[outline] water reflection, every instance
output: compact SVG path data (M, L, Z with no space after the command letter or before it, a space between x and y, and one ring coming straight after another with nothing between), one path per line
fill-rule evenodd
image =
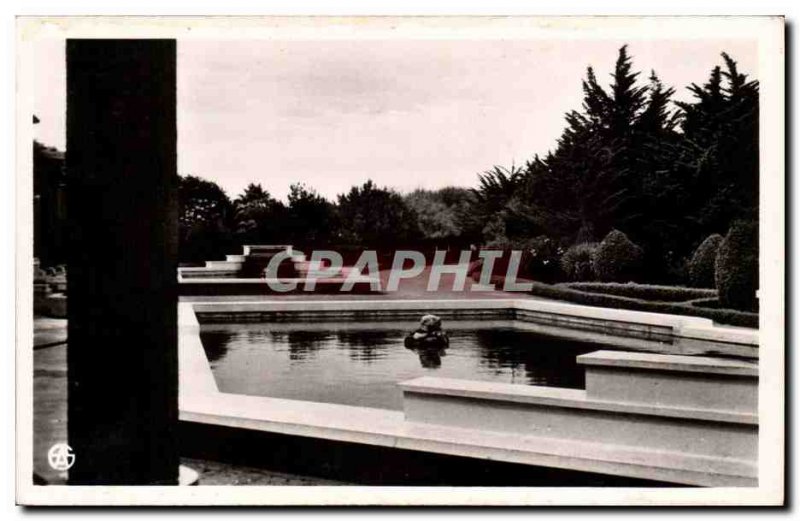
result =
M449 323L450 346L404 347L408 324L394 324L383 329L370 325L360 330L356 324L315 324L309 327L261 324L244 324L201 327L201 339L219 387L222 392L396 409L402 409L402 393L397 383L425 375L506 383L581 388L585 385L584 370L575 362L578 355L608 347L546 336L505 324L494 324L476 328L476 322Z
M526 383L532 385L543 385L573 388L583 388L585 384L585 374L576 361L577 356L599 349L597 345L553 337L507 328L477 330L471 333L480 351L482 365L500 373L505 369L510 369L514 378L518 369L524 370Z
M451 333L451 345L458 356L476 357L483 373L488 373L501 377L508 375L513 383L579 388L585 385L584 371L576 364L576 356L596 350L599 346L518 330L512 327L497 327L488 329L458 330ZM258 345L266 349L276 349L287 353L290 362L303 362L313 360L320 351L328 347L344 350L351 361L363 364L372 364L392 357L392 351L403 345L403 330L340 330L336 331L314 330L264 330L245 326L236 328L203 329L201 339L210 363L223 360L232 344ZM427 369L441 369L447 346L420 345L405 347L416 355L420 367Z
M233 338L238 334L234 331L223 329L215 329L211 330L201 330L200 336L202 344L209 362L213 363L218 361L225 357Z
M411 346L407 344L405 348L416 353L423 368L430 369L435 369L441 367L442 363L441 359L446 353L446 347L433 345L423 345Z
M346 348L350 359L356 361L371 363L381 359L386 358L388 350L392 347L396 345L395 337L397 333L393 331L383 331L379 330L367 331L360 331L344 330L337 332L336 336L340 346Z
M330 333L318 331L289 330L291 331L271 331L272 345L285 345L289 354L289 359L296 362L303 361L313 357L330 338Z

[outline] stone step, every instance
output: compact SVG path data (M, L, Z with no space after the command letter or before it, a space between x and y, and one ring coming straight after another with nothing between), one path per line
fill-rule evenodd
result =
M514 433L526 436L540 436L565 440L613 444L657 451L672 452L746 461L757 461L758 437L757 416L749 414L593 400L582 390L529 386L429 377L422 377L399 384L404 394L404 412L407 421L464 428Z
M227 261L206 261L205 267L209 269L220 270L238 271L238 270L242 269L244 262L234 262L225 260Z
M206 268L199 268L203 271L183 271L183 269L179 272L181 281L184 281L192 279L223 279L238 278L240 274L240 271L225 270L221 270Z
M578 362L586 367L586 395L592 399L663 406L753 413L757 412L758 384L758 364L751 362L718 358L602 350L577 357Z
M272 256L280 252L284 251L291 254L292 249L292 245L246 245L242 247L244 255L251 256L258 256L265 255Z

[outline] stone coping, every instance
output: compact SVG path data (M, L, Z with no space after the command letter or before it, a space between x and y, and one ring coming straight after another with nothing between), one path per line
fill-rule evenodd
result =
M196 317L194 306L190 304L178 302L178 321L179 331L190 331L194 332L199 330L199 322Z
M712 320L704 318L588 306L562 302L533 299L436 299L404 300L380 299L358 300L279 300L266 298L260 301L193 303L197 312L277 312L350 311L431 310L494 309L523 310L569 317L605 320L617 323L671 328L674 337L747 346L757 348L759 344L759 331L754 329L727 327L714 324ZM267 279L217 279L222 285L247 281L258 284ZM204 279L185 279L183 283L196 284L203 283ZM373 279L365 278L362 282L368 282Z
M751 344L757 346L759 337L757 329L719 325L714 325L712 320L712 327L702 326L686 325L682 328L681 333L683 337L695 339L726 343Z
M325 332L338 331L384 331L388 329L407 330L409 326L410 320L384 320L372 322L364 322L345 320L334 321L333 319L329 322L303 322L303 331ZM446 330L449 332L469 330L474 330L474 319L455 319L447 322ZM511 328L519 325L516 320L499 318L483 319L479 320L482 326L491 327ZM225 322L219 323L208 321L214 329L238 329L252 325L260 328L260 323ZM269 324L270 331L296 331L297 323L290 321L277 321Z
M218 268L237 269L241 268L245 261L218 260L212 261L206 261L205 268Z
M698 356L686 356L622 351L600 350L577 357L577 362L588 366L623 367L649 370L690 372L720 375L742 376L756 378L758 377L758 365L750 362Z
M516 433L470 429L405 421L403 412L349 406L219 393L210 399L181 404L180 421L208 424L266 432L445 454L517 463L633 477L704 486L754 486L758 469L752 462L733 458L720 458L663 451L658 452L626 446L534 436L527 436Z
M248 244L242 246L243 248L258 249L262 250L275 251L290 250L294 247L289 244L279 244L275 245L271 244Z
M239 278L235 277L217 278L213 278L192 277L190 278L179 278L180 284L218 284L222 285L231 284L264 285L271 283L296 283L300 286L307 282L306 278L300 277L291 278L287 277L283 278ZM371 283L379 282L377 278L365 276L356 276L351 278L340 277L318 278L308 280L315 280L317 284L341 284L349 280L358 284ZM198 268L194 272L213 271L217 268ZM193 269L191 268L181 268L184 269Z
M262 253L273 253L286 252L290 255L293 251L293 245L243 245L243 254L250 256L257 256Z
M756 414L681 407L671 407L658 405L601 400L589 398L584 390L509 384L425 376L399 383L404 392L437 396L494 401L498 402L586 410L644 416L653 416L752 425L758 425L758 418Z
M191 266L179 267L178 270L179 275L184 272L189 273L200 273L218 271L223 271L221 270L217 270L207 265L203 266ZM211 262L221 263L225 265L229 265L233 263L227 261L206 261Z
M223 302L198 302L192 303L195 311L204 313L225 312L302 312L341 311L409 311L427 311L435 309L470 310L475 309L504 310L513 308L513 301L502 299L493 299L469 300L465 299L443 300L430 299L426 300L399 300L387 299L351 300L287 300L266 299L259 301Z

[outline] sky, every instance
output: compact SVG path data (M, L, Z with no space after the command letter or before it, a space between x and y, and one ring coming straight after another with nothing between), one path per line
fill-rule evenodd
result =
M563 114L582 105L581 81L589 64L593 66L600 82L607 86L620 45L627 44L643 83L654 68L664 84L676 88L678 101L692 98L685 86L705 82L712 67L722 63L720 52L725 51L738 61L740 70L757 79L757 49L753 39L734 40L496 40L334 40L320 41L272 40L178 41L178 171L215 181L233 198L250 182L259 183L275 197L285 200L290 183L303 182L330 199L369 179L401 191L448 186L475 186L478 173L499 165L523 164L533 156L552 150L565 125ZM65 74L63 41L39 42L36 53L34 108L42 123L36 126L36 139L63 150L65 141Z

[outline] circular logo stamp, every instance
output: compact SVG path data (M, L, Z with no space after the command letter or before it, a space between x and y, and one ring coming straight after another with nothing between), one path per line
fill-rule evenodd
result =
M75 454L73 454L71 447L65 443L56 443L48 450L48 461L51 467L56 470L63 471L67 470L73 466L75 459Z

